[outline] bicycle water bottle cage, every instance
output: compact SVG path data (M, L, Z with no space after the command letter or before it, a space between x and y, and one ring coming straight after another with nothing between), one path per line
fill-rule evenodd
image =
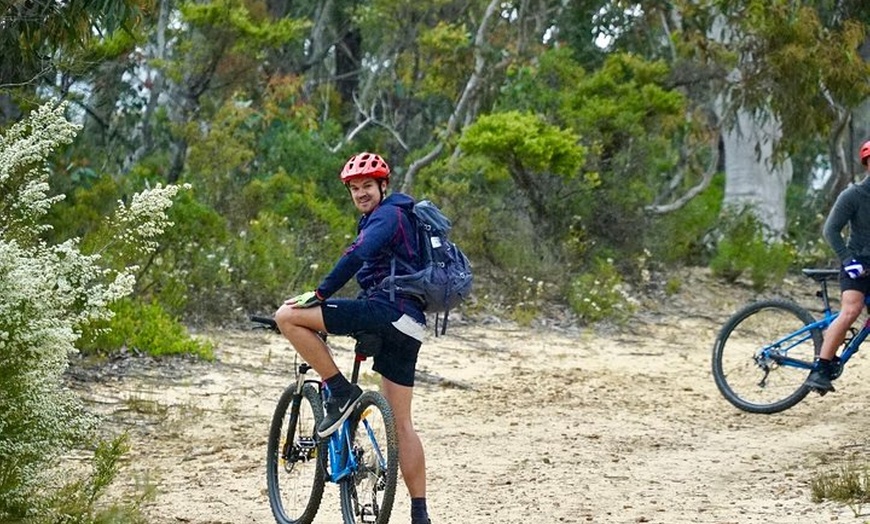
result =
M356 353L369 357L374 357L378 355L382 349L383 341L379 334L371 332L359 332L352 335L356 339L355 350Z

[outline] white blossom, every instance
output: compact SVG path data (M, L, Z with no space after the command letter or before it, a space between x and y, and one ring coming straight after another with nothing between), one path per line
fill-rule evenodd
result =
M0 368L5 372L0 387L0 454L14 471L2 470L0 475L14 474L25 482L35 482L51 462L95 428L96 418L85 411L77 395L62 387L62 377L82 328L88 322L112 317L109 304L133 291L136 266L113 270L106 268L101 254L83 254L78 238L52 246L38 239L38 233L48 227L39 221L60 197L49 197L48 173L44 163L53 150L74 138L77 127L64 119L64 105L48 104L34 111L27 119L0 135ZM158 186L134 195L128 207L121 203L111 226L122 232L121 239L145 254L156 248L158 236L171 225L166 213L179 186ZM27 422L11 428L12 421L23 419ZM23 484L20 496L25 498L28 486Z
M0 234L7 234L13 230L30 238L49 227L37 222L48 210L52 204L64 197L60 196L49 197L48 173L44 164L49 155L60 145L71 143L79 127L64 118L66 103L58 104L49 103L32 112L29 118L12 126L0 139L0 216Z

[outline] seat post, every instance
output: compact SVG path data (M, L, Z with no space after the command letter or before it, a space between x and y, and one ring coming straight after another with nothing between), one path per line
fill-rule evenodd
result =
M820 283L821 285L821 294L824 308L826 313L831 311L830 303L828 294L827 285L827 279L821 279Z
M352 371L351 379L351 383L357 384L358 380L361 362L365 361L367 357L359 353L355 353L354 363Z

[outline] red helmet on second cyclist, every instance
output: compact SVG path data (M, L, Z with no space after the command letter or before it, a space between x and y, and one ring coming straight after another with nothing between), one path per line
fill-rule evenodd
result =
M346 163L340 174L341 181L344 185L354 179L368 177L389 181L390 167L379 155L367 152L361 152L351 157Z
M867 165L868 159L870 159L870 140L863 143L860 149L859 154L860 161L862 165Z

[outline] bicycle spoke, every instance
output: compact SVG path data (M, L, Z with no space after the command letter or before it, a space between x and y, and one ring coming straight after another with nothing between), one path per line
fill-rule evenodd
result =
M297 407L293 404L294 390L289 387L280 399L274 415L268 443L267 462L267 481L271 508L278 524L308 524L312 522L320 504L325 481L324 468L321 464L323 460L323 446L314 441L314 433L322 411L319 392L307 384Z
M397 439L392 414L385 400L378 393L366 392L361 399L355 413L350 420L350 435L352 458L355 463L355 468L351 476L342 482L342 507L345 523L373 523L384 524L388 522L395 494L398 463Z
M803 385L821 342L821 333L819 329L809 330L788 339L788 334L798 332L813 321L809 313L791 302L774 300L754 304L745 308L733 316L723 328L714 347L713 372L718 387L725 397L736 406L750 412L772 413L789 408L805 397L809 390Z

